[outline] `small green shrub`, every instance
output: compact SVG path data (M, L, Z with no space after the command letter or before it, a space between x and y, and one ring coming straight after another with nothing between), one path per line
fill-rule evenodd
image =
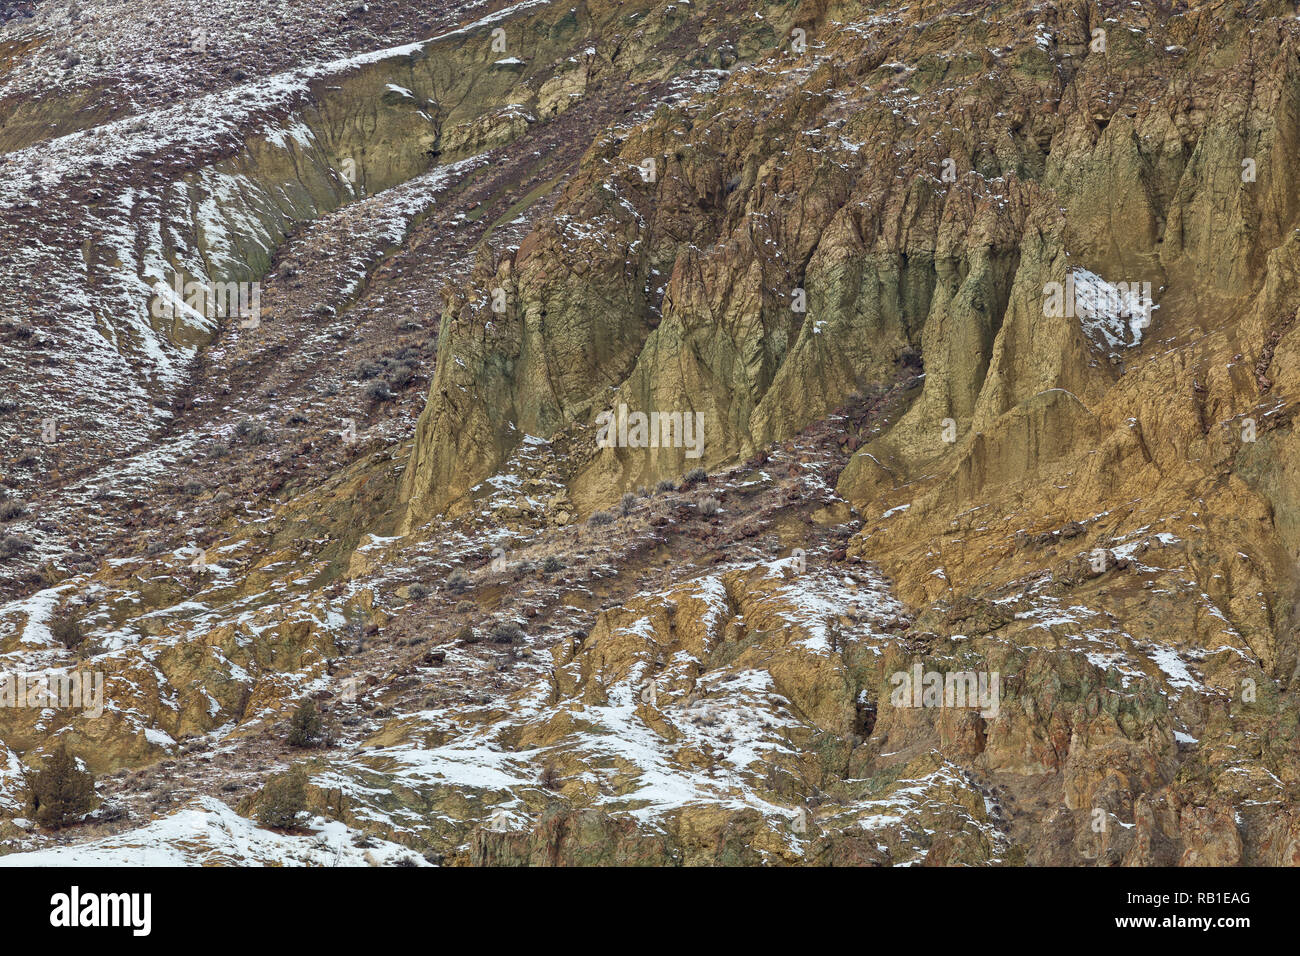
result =
M363 390L363 394L369 401L377 403L384 402L392 400L395 396L387 382L380 380L376 380L368 383Z
M81 620L76 614L65 610L61 615L51 622L49 626L53 638L68 649L72 649L83 643L85 636Z
M11 558L31 550L34 546L31 540L22 535L8 534L0 538L0 560Z
M683 476L680 487L684 490L707 480L707 472L702 468L697 467L689 471Z
M515 622L505 621L494 625L489 634L489 639L492 643L510 645L523 643L525 639L524 631Z
M264 786L257 809L257 819L263 826L281 829L292 829L297 826L299 816L306 811L306 771L300 766L294 766L289 771L271 778Z

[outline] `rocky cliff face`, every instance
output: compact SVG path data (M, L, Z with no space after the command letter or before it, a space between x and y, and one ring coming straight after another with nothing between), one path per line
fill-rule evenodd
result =
M23 814L24 779L59 738L99 776L102 803L73 834L110 860L182 840L177 822L256 814L268 776L294 760L307 763L310 827L390 863L405 853L448 864L1291 864L1298 856L1296 560L1300 558L1300 448L1293 447L1299 211L1286 160L1300 144L1300 30L1288 5L767 2L744 0L392 5L278 13L300 50L254 44L246 52L272 78L236 77L205 48L181 45L192 75L184 96L168 57L129 59L133 8L103 1L72 12L44 4L0 27L0 211L9 280L0 285L5 400L0 651L10 672L99 675L102 707L0 706L0 832L9 851L54 852ZM155 308L175 281L257 283L255 316ZM289 714L308 696L323 710L327 739L306 751L286 745ZM188 858L231 863L226 845L186 842ZM268 861L293 851L283 834L255 844ZM48 71L60 81L39 101L28 84Z

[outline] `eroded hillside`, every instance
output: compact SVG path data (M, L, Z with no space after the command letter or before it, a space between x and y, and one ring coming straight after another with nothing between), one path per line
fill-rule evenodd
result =
M1300 197L1286 172L1300 136L1300 28L1289 5L668 0L326 4L212 4L172 43L148 40L161 15L121 0L41 1L0 28L0 373L7 387L0 424L0 650L8 673L98 676L103 706L0 706L0 835L10 860L510 864L1292 864L1300 849L1295 563L1300 550L1293 424ZM57 834L32 822L27 779L59 742L98 777L96 807ZM277 772L305 765L308 815L298 828L261 829ZM222 315L193 305L186 290L228 283L255 292ZM303 699L315 700L324 727L307 748L287 740ZM965 674L978 701L950 698ZM236 27L271 16L276 33Z

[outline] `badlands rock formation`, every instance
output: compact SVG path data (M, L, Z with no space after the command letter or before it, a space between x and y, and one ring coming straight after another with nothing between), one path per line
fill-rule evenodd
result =
M326 862L457 864L1288 865L1300 858L1299 456L1290 410L1300 396L1300 195L1288 171L1300 143L1300 25L1290 4L801 0L462 0L288 4L36 0L0 25L0 437L0 652L6 673L98 676L103 707L0 706L0 845L11 861ZM99 801L82 822L54 836L30 822L25 782L60 740L97 776ZM255 824L269 778L296 762L310 775L301 831L230 840ZM180 303L189 284L245 283L257 305L220 315ZM312 697L328 729L317 747L288 746L290 714Z

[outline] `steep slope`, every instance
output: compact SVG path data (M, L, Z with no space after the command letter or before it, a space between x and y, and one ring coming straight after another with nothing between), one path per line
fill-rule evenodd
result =
M1260 755L1271 768L1291 759L1291 736L1273 737L1288 704L1256 700L1261 680L1285 690L1297 667L1289 467L1285 351L1294 316L1295 199L1284 172L1296 132L1296 29L1281 7L1223 19L1222 11L1083 4L977 18L973 9L884 6L870 19L827 5L801 7L807 50L791 46L761 67L735 71L715 94L660 113L630 134L597 142L550 224L447 308L435 381L403 486L413 518L450 507L527 433L548 436L561 427L593 430L599 412L618 408L703 415L705 466L741 460L918 360L926 383L904 415L854 454L838 484L865 520L848 553L881 562L926 624L918 640L965 639L990 662L1012 649L1099 645L1100 660L1126 667L1135 646L1168 655L1161 680L1203 662L1196 703L1172 687L1179 739L1196 742L1215 719L1206 699L1232 702L1223 727L1268 741ZM691 467L684 448L614 447L574 460L568 483L581 512ZM1140 742L1141 789L1198 794L1239 767L1189 768L1177 782L1169 727ZM1078 823L1112 779L1092 771L1064 800ZM1024 758L979 751L978 761L993 773ZM485 288L507 290L505 316L488 314ZM655 183L638 176L643 156L663 158ZM1080 718L1063 716L1067 742Z
M72 9L46 1L0 28L1 375L7 388L0 504L0 660L15 674L99 677L102 706L0 706L0 844L18 860L66 862L24 808L25 778L61 740L99 777L100 805L70 834L94 860L403 862L402 846L442 864L1293 864L1300 846L1295 560L1300 559L1294 436L1297 203L1285 162L1300 138L1300 28L1287 4L766 2L759 0L390 4L276 12L293 43L254 43L246 76L191 44L135 57L137 7L107 0ZM316 840L253 827L270 775L304 761ZM247 283L258 295L250 314L164 308L179 283ZM286 744L289 715L307 697L323 711L328 739L309 751ZM261 12L242 1L204 11L199 28Z

